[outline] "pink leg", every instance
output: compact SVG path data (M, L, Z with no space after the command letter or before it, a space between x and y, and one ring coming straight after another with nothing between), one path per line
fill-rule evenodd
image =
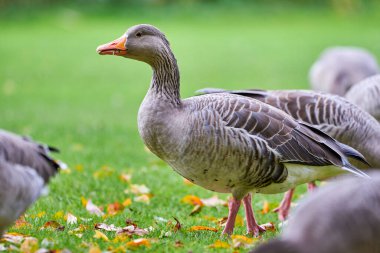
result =
M254 214L252 207L251 200L251 194L249 193L243 198L243 202L245 209L247 226L247 230L248 234L251 234L255 236L258 236L260 232L265 232L266 230L262 227L258 225L255 219Z
M291 204L292 196L293 198L294 189L291 189L285 193L284 197L279 206L275 209L273 211L278 213L279 219L279 220L284 221L288 216Z
M314 191L317 187L317 186L313 180L312 182L308 183L307 186L309 192L310 192Z
M222 233L222 234L226 234L231 235L233 232L236 218L241 202L241 200L236 200L233 196L231 199L230 197L228 204L229 208L229 212L227 221L224 229Z

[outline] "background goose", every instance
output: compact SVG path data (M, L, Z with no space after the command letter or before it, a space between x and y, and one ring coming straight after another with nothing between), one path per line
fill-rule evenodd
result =
M371 173L371 179L347 178L340 180L323 188L307 197L296 209L295 213L291 217L282 234L280 239L274 240L260 246L250 253L269 253L273 252L298 253L317 253L321 252L328 253L371 253L380 252L380 242L379 238L380 230L380 172Z
M56 175L59 166L49 155L49 151L57 151L57 149L36 143L27 138L21 137L6 131L0 129L0 220L0 236L4 233L5 229L13 223L40 195L42 190L52 176Z
M334 48L329 48L322 52L319 58L312 66L309 73L309 79L313 90L326 92L343 96L349 90L351 86L367 77L374 75L380 72L377 62L375 57L365 49L353 47L332 47Z
M252 98L276 107L282 110L296 119L305 123L310 124L341 142L352 147L361 152L372 166L380 167L380 147L378 144L380 141L380 124L370 115L345 99L339 96L310 91L294 90L281 90L275 91L253 90L245 90L227 91L220 89L208 88L198 91L202 93L216 93L225 92ZM293 192L289 191L286 195L278 211L281 220L287 217ZM362 168L367 168L368 166L362 163L354 164Z
M179 91L180 79L177 63L166 38L158 29L150 25L139 25L131 27L121 38L97 48L98 53L104 55L118 55L148 63L153 68L153 77L148 91L140 107L138 115L138 126L139 132L146 145L152 152L165 161L178 173L189 180L209 190L225 193L232 193L233 198L229 201L229 213L227 222L223 233L232 234L235 220L242 198L247 212L252 214L247 221L248 232L256 234L261 230L254 219L249 192L268 193L283 192L299 184L316 179L327 178L348 171L362 175L362 172L353 167L347 160L347 156L362 160L362 156L356 151L338 142L310 126L299 123L282 111L259 101L232 94L210 94L181 100Z
M357 105L361 108L366 111L379 121L380 121L380 75L376 75L368 78L351 87L345 96L347 100Z

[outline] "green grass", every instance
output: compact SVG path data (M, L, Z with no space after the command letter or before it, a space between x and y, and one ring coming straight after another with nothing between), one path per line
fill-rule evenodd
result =
M205 232L197 233L185 231L192 225L206 225L216 227L214 223L203 219L204 214L220 218L227 215L227 208L204 208L199 215L188 217L192 207L180 202L183 197L190 194L208 198L215 194L196 186L190 187L183 184L182 178L151 154L146 152L137 131L137 111L150 82L151 70L147 65L118 57L101 57L94 52L97 46L120 36L129 26L141 23L151 23L163 30L170 40L181 70L182 97L192 96L195 90L205 87L283 89L308 88L307 73L311 64L324 48L333 45L355 45L368 48L380 58L379 10L343 16L336 15L328 10L296 9L275 10L250 7L225 9L208 7L204 9L191 8L187 10L177 9L142 10L118 9L103 12L99 14L66 8L55 8L29 14L25 11L0 18L0 127L17 133L30 135L39 140L59 147L62 152L58 157L69 165L71 173L62 173L51 182L49 195L40 199L27 213L27 220L33 226L10 230L34 236L41 242L44 238L51 238L55 243L51 248L59 249L67 248L75 252L88 252L88 244L98 244L103 251L113 244L93 238L94 232L92 226L97 222L113 223L122 227L126 218L134 219L141 227L153 226L157 229L146 237L158 239L162 230L168 231L166 224L154 222L154 215L170 219L175 215L182 223L184 229L168 238L162 238L150 248L149 252L172 252L175 241L180 240L185 247L175 249L180 252L193 252L216 251L206 247L219 239L219 233ZM81 204L81 197L91 198L95 204L102 206L134 196L123 192L129 186L117 178L122 171L132 172L132 183L148 185L154 195L149 205L135 202L121 213L105 220L90 215ZM64 232L48 231L38 229L47 221L54 219L63 224L64 220L53 215L59 211L70 212L79 217L94 219L88 222L79 221L90 226L81 239L67 233L74 225L67 226ZM281 199L281 195L257 195L253 201L259 223L278 222L275 214L261 215L260 210L265 199L273 205ZM97 179L92 175L105 165L115 169L114 174ZM245 227L237 227L236 234L245 234ZM43 210L47 213L39 218L32 218ZM75 170L75 165L83 165L84 171ZM264 239L272 237L274 233L263 234ZM304 192L305 187L298 189L298 195ZM112 239L114 233L106 233ZM218 195L226 200L227 195Z

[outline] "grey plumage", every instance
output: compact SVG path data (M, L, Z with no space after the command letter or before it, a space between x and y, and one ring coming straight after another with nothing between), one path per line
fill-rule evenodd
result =
M101 54L114 54L147 62L153 69L153 76L150 87L140 107L138 115L138 126L139 132L147 147L156 155L167 162L176 172L193 182L207 189L218 192L231 193L235 199L239 201L250 192L273 193L285 191L291 187L315 179L323 179L342 173L346 170L362 174L348 162L346 148L331 138L306 125L299 123L282 111L264 103L232 94L213 94L188 98L181 101L179 94L179 73L177 63L165 37L158 29L148 25L139 25L128 29L124 38L98 47L97 51ZM353 151L359 158L359 152ZM125 43L122 47L119 42Z
M324 187L313 193L300 203L291 217L280 238L259 247L251 252L253 253L276 252L275 250L285 247L289 253L315 253L319 252L330 253L376 253L380 252L380 242L379 238L380 232L380 172L371 173L371 179L349 178L339 180Z
M309 79L313 90L336 94L342 96L349 90L351 86L367 77L377 74L380 72L377 62L374 56L365 49L353 47L332 47L323 51L318 60L312 66L309 73Z
M40 196L42 190L52 176L56 175L59 166L49 155L49 150L56 151L58 150L35 142L28 138L22 137L0 129L0 220L0 237L4 230L9 226Z
M355 104L361 108L366 111L379 121L380 121L380 75L376 75L371 77L367 78L351 87L351 89L346 93L345 98L349 101Z

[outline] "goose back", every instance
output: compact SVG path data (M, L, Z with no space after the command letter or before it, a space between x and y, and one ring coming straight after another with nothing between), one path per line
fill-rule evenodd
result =
M347 100L355 104L361 108L366 111L379 121L380 121L380 75L377 75L367 78L355 85L349 90L345 96Z
M380 70L375 57L365 49L353 47L332 47L334 48L329 48L322 52L321 56L319 58L312 66L309 73L309 79L313 90L325 92L344 96L351 86L367 77L377 74Z
M277 90L272 91L258 90L243 90L227 91L220 89L204 89L199 92L206 93L225 92L240 95L258 100L278 108L282 110L297 120L310 124L334 138L340 142L350 146L362 153L371 165L375 167L380 167L380 159L377 157L380 151L377 144L380 139L380 124L370 115L355 105L352 104L345 99L339 96L310 91L296 90ZM363 168L368 167L362 163L358 163L357 165Z

